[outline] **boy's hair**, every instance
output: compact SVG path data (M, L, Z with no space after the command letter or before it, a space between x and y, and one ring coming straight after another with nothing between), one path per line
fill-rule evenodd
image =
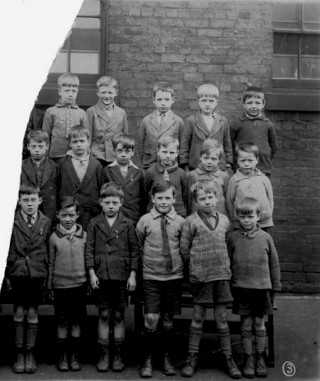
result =
M265 94L261 87L255 86L250 86L244 91L243 96L243 104L249 98L257 98L263 100L265 103Z
M160 149L161 147L165 147L165 148L170 144L174 143L176 146L177 150L179 150L179 140L176 138L170 135L167 135L163 136L158 140L157 149Z
M173 196L175 197L176 195L176 187L169 181L159 181L154 184L151 189L151 194L153 197L156 193L160 193L165 192L170 189L172 189Z
M116 149L118 144L121 143L125 149L130 149L134 150L135 146L135 141L132 135L122 133L116 135L112 138L112 142L114 150Z
M90 141L90 134L87 128L84 126L80 124L78 124L71 127L70 130L68 138L69 138L69 143L73 137L86 136L89 141Z
M117 80L110 76L101 76L96 83L96 85L98 89L103 86L108 86L113 87L118 93L118 84Z
M40 143L44 142L45 144L49 144L49 138L48 133L42 130L38 129L36 130L32 130L28 133L27 138L28 145L32 139L38 143Z
M65 197L61 197L58 203L57 211L59 212L60 210L72 207L75 207L76 212L79 212L79 203L74 197L70 196L63 196Z
M72 73L64 73L58 77L58 87L59 89L63 87L74 87L78 88L80 84L80 82L78 76Z
M219 88L212 84L204 84L200 86L199 87L197 90L197 95L198 99L203 96L208 96L214 98L219 98Z
M259 152L258 147L253 143L249 142L245 142L237 145L236 144L235 151L236 156L238 159L239 153L239 152L244 151L242 152L250 153L254 154L257 159L259 158Z
M192 197L196 202L197 200L199 191L201 190L207 193L211 192L215 194L216 198L218 195L218 189L216 183L212 180L200 180L195 183L191 185L190 189L192 196Z
M260 211L261 209L259 201L257 199L250 197L246 197L241 200L239 200L236 204L236 212L238 216L241 212L241 214L248 215L252 214L254 212L258 214L256 215L260 215Z
M100 190L100 199L102 199L108 197L119 197L122 202L124 198L124 193L120 186L113 182L109 182L104 184L103 184Z
M40 196L40 189L39 187L28 184L21 184L19 189L19 193L18 194L20 200L21 195L25 195L38 194L39 198Z
M220 160L221 157L223 152L223 150L222 146L217 140L208 138L209 139L204 140L201 147L200 152L200 157L203 155L208 155L213 151L218 152L218 156Z
M174 97L174 90L170 85L169 83L165 82L158 82L160 83L156 83L153 87L153 98L155 98L156 94L158 91L169 92L172 96L173 99Z

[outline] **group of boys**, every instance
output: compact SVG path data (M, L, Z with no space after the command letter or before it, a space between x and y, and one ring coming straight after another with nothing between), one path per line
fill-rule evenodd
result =
M99 311L98 340L100 351L97 371L123 371L122 347L125 337L124 311L127 305L127 293L135 291L140 281L144 299L143 360L139 375L144 378L152 377L153 369L152 353L157 345L155 338L157 330L162 329L163 373L168 376L177 374L172 361L173 317L179 313L183 279L187 277L194 304L194 315L190 326L188 354L181 375L191 378L195 372L207 305L213 303L221 353L224 357L227 371L232 378L266 377L264 316L272 313L273 292L280 290L279 259L270 232L272 226L273 198L270 176L271 162L276 150L274 127L264 114L265 99L261 88L249 87L244 94L244 115L230 130L227 119L216 113L220 93L216 86L206 84L199 87L197 93L200 110L184 122L170 110L175 98L173 89L167 83L157 83L153 89L153 100L156 110L142 120L137 141L137 147L143 170L133 163L135 140L128 132L127 113L113 102L119 90L116 80L110 77L101 77L97 83L98 103L85 112L75 104L80 80L74 74L66 73L58 78L59 103L45 112L42 129L30 130L27 137L27 149L31 156L23 161L19 197L19 208L16 213L5 275L5 285L13 291L16 358L12 370L17 373L34 373L37 368L33 353L38 327L38 306L45 286L54 302L57 327L58 371L80 371L79 350L82 323L85 317L87 284L88 279ZM226 316L227 307L233 302L233 312L241 316L241 332L244 356L242 373L232 358L230 334ZM253 352L253 328L256 342L256 359ZM235 172L229 181L231 167ZM111 366L109 348L112 354Z

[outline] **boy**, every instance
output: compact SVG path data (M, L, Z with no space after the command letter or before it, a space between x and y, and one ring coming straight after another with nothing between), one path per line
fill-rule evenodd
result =
M215 139L206 139L203 143L200 152L200 163L196 169L188 173L188 214L192 213L196 211L195 203L192 197L192 185L200 180L212 180L216 183L218 191L218 199L216 208L218 212L228 216L225 203L225 199L229 177L226 171L219 170L219 165L223 152L222 147Z
M183 120L171 111L171 107L175 100L174 91L172 87L167 83L161 82L154 85L153 90L153 104L157 107L155 111L144 118L141 123L138 135L138 150L141 162L144 169L148 169L152 164L157 162L157 156L156 151L158 140L164 136L171 136L178 139L180 141L183 128Z
M226 242L226 235L230 226L228 218L216 211L217 197L217 187L213 181L201 181L195 183L192 195L196 203L197 211L187 218L182 230L180 250L186 264L189 264L189 279L194 305L194 311L189 333L189 351L186 363L182 370L182 377L192 377L196 368L200 341L202 335L206 312L206 304L214 302L214 312L220 348L230 377L236 379L241 378L241 374L232 357L231 340L228 324L226 318L227 306L233 299L230 290L230 282L231 274Z
M264 358L266 331L264 321L264 315L272 314L272 300L275 292L281 290L280 277L280 271L278 255L272 238L269 234L260 229L258 222L260 218L260 210L259 201L253 198L246 197L236 204L236 211L239 224L239 229L231 233L228 238L228 246L231 263L232 278L231 282L234 299L233 312L241 316L241 329L242 345L244 353L244 364L242 372L243 376L249 378L253 378L254 376L263 377L267 377L267 370ZM254 325L256 348L256 361L254 365L253 354L252 331Z
M39 188L22 184L19 191L19 209L16 211L5 273L5 284L8 289L12 289L14 308L14 323L15 345L17 353L16 361L14 362L13 369L14 373L35 373L37 368L34 356L34 350L38 329L38 306L42 299L42 291L48 272L47 266L48 256L48 242L50 234L50 219L44 215L39 210L39 206L41 202L40 192Z
M90 141L89 131L83 126L77 125L70 128L69 138L71 150L68 151L66 156L59 162L58 169L59 198L66 196L74 196L79 203L79 215L78 222L86 231L89 220L100 213L99 198L99 192L102 182L102 167L98 161L90 155L89 149Z
M180 168L179 168L176 160L179 154L179 140L169 135L160 138L158 143L157 150L158 162L148 169L145 173L145 189L147 194L150 194L153 185L160 181L170 181L175 187L176 192L175 209L178 214L184 217L186 216L187 194L187 174ZM152 201L150 200L146 211L150 211L152 207Z
M65 73L58 77L58 88L59 100L56 105L48 108L45 113L42 128L49 135L50 144L49 157L57 162L63 157L64 157L69 147L69 135L71 126L81 124L87 128L88 126L86 115L84 110L80 109L76 104L76 100L80 83L78 78L75 74L69 73Z
M235 148L238 169L229 181L227 190L226 203L230 218L232 220L234 229L239 227L239 225L235 205L245 197L251 197L255 198L259 201L261 210L260 217L260 227L270 233L273 225L273 220L272 216L273 212L273 192L270 180L260 170L256 168L259 160L259 154L258 147L251 143L242 143Z
M153 368L152 363L152 353L157 344L155 340L158 323L162 322L162 329L163 371L166 376L171 376L176 374L170 358L170 353L173 343L173 315L180 313L180 302L182 289L183 269L183 262L180 253L179 243L182 226L184 219L175 212L173 205L175 201L175 188L170 182L162 181L153 185L151 192L151 199L154 205L150 212L141 217L136 228L138 239L143 252L142 258L143 290L145 302L143 342L145 358L144 363L140 370L140 377L147 378L152 377Z
M264 115L265 101L265 95L261 88L253 86L249 86L243 94L243 107L245 111L239 120L235 121L231 124L230 133L233 145L233 147L245 142L251 142L257 146L259 150L259 160L258 167L265 175L270 176L271 172L271 162L275 155L277 150L275 129L272 122Z
M29 184L40 189L40 195L42 202L40 205L40 210L52 220L55 220L56 212L57 184L57 167L56 163L47 157L46 154L49 147L49 138L47 132L40 130L31 130L28 135L27 140L27 149L30 153L30 157L24 160L23 159L20 181L21 184Z
M125 369L121 354L121 350L125 335L124 311L127 306L127 293L136 290L136 274L139 263L139 249L132 221L123 216L120 211L124 197L123 192L120 187L113 183L107 183L102 187L99 200L103 213L91 220L88 227L88 236L85 260L90 279L90 283L96 297L96 304L99 309L98 336L98 342L101 348L101 356L96 369L101 372L109 371L109 326L112 322L113 330L113 353L112 370L119 372Z
M121 210L124 215L132 220L136 224L145 211L146 201L146 195L144 189L144 177L142 172L131 160L134 154L135 143L134 139L131 135L123 134L119 134L113 137L112 142L115 154L116 160L104 169L103 173L104 181L102 182L114 182L121 187L124 193L124 201Z
M50 291L54 301L55 312L57 323L57 338L58 356L57 369L63 373L69 370L67 350L69 340L70 351L70 369L78 372L81 368L78 358L81 333L81 324L86 314L86 306L87 280L84 259L84 253L87 234L76 221L79 216L79 204L73 197L65 196L59 202L57 216L59 223L56 227L55 231L51 234L49 242L49 273L47 286Z
M119 133L128 133L128 126L126 112L115 104L114 100L118 93L118 82L112 77L103 76L97 80L97 95L99 99L96 105L90 107L87 111L87 115L89 123L89 128L91 139L91 152L94 157L99 160L102 165L105 166L113 162L115 157L112 145L112 138Z
M197 168L199 159L199 155L202 143L205 139L210 138L217 140L222 145L224 153L220 165L221 169L229 168L233 162L232 146L230 137L229 126L227 119L216 112L216 108L219 102L219 91L217 87L211 84L204 84L199 87L197 91L198 102L200 109L197 113L187 118L183 131L181 141L180 165L187 170L192 170Z

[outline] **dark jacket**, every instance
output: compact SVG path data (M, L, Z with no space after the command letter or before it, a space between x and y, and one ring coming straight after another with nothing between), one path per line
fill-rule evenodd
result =
M128 219L120 212L112 227L110 227L103 213L90 221L88 228L87 245L85 253L85 263L87 269L93 268L98 278L104 280L112 280L127 281L131 270L137 271L139 262L139 249L134 227L132 221Z
M5 273L7 277L23 277L45 279L48 273L48 244L51 224L49 218L39 211L34 225L32 229L29 228L19 209L15 215L6 269Z

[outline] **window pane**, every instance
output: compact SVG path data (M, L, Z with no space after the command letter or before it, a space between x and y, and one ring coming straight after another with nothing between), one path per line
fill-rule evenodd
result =
M298 35L294 34L289 34L275 33L274 36L274 40L273 53L276 54L298 54L299 48L299 39Z
M273 59L273 77L276 78L298 78L298 59L296 55L296 57L288 56L274 56Z
M84 0L81 8L79 12L79 16L99 16L100 14L100 1L98 0Z
M63 73L67 71L67 53L59 52L61 53L58 53L49 71L51 73Z
M71 40L71 50L74 51L82 50L83 51L99 51L100 43L100 31L96 29L74 29L72 33Z
M302 57L301 62L301 77L304 78L315 78L320 79L320 57Z
M300 27L301 21L301 7L299 3L278 3L273 5L273 24L274 28L296 29Z
M71 53L71 72L77 73L80 74L99 74L99 54L97 53Z
M301 54L304 55L320 55L320 35L303 35L301 38Z
M318 3L305 3L307 4L303 4L303 25L305 29L312 30L320 30L320 4Z

